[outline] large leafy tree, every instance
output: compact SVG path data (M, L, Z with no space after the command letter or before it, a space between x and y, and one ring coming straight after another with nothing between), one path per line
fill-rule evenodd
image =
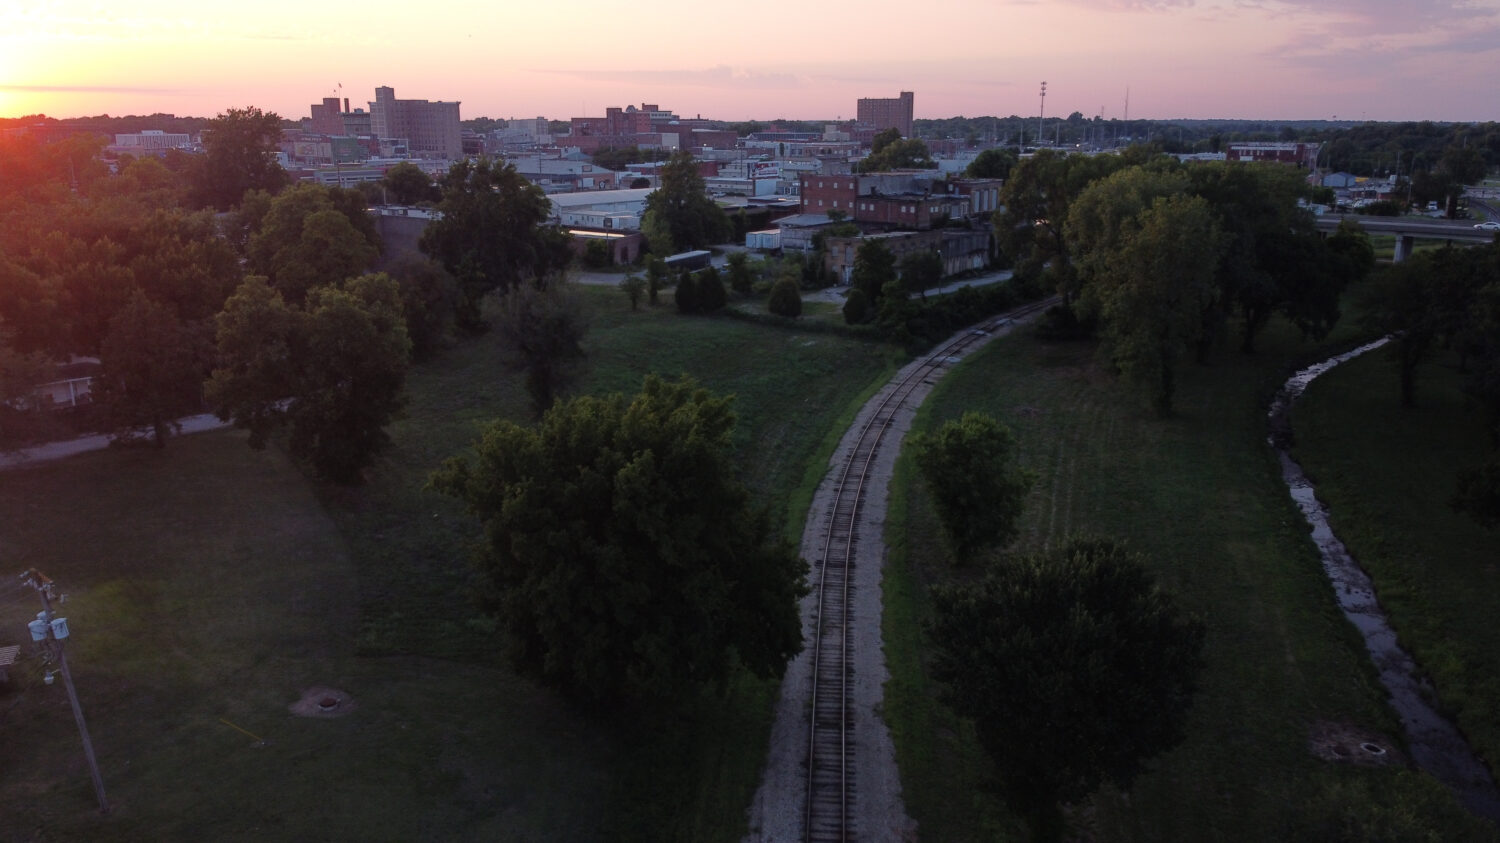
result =
M570 258L565 234L546 224L551 205L541 189L521 176L513 165L482 157L455 163L443 181L443 200L438 204L442 216L429 224L420 238L420 250L441 263L457 281L459 294L456 313L460 325L470 330L482 330L480 303L485 295L496 289L505 292L526 281L542 285L551 274L565 268Z
M1158 197L1124 226L1116 247L1110 249L1106 267L1091 280L1087 291L1097 307L1114 361L1130 377L1144 388L1158 414L1170 414L1175 393L1177 369L1203 337L1203 313L1213 306L1218 292L1214 274L1218 264L1218 232L1207 202L1200 197L1172 196Z
M586 356L581 343L588 329L582 301L568 284L552 284L542 290L530 285L517 286L500 299L496 326L507 365L511 370L524 373L525 386L536 414L540 416L553 405L561 393L573 385L582 373Z
M966 169L964 175L969 178L1008 179L1012 170L1017 164L1018 159L1013 150L1001 148L985 149L979 153Z
M246 249L252 271L266 277L291 303L301 303L312 287L338 283L366 272L380 255L380 239L356 192L310 184L298 186L271 199L258 220L251 217L263 207L259 193L248 198L241 215L251 231Z
M415 164L403 161L387 170L381 181L389 200L401 205L414 205L424 202L438 202L442 197L442 191L428 174Z
M1045 554L995 564L982 581L935 588L929 635L934 647L933 675L946 684L944 697L957 713L973 719L980 743L994 763L1006 800L1031 823L1036 840L1058 840L1062 832L1061 804L1080 800L1106 781L1127 790L1146 760L1178 744L1201 664L1205 625L1183 614L1172 599L1155 585L1140 559L1108 540L1073 540Z
M1014 539L1026 495L1034 480L1034 474L1012 467L1016 442L1011 430L988 415L968 411L959 420L947 422L934 433L915 436L911 442L917 465L932 496L954 557L961 564L969 562L983 548L1002 546Z
M203 376L210 354L204 323L182 323L171 306L154 302L143 292L136 289L124 308L113 317L101 353L102 370L93 385L94 400L105 408L107 423L117 439L132 440L140 428L149 428L156 448L163 447L180 414L199 409Z
M877 308L889 284L898 280L895 256L881 239L867 239L860 244L855 254L855 260L850 277L851 286L862 291L872 306Z
M238 206L246 191L261 189L274 194L288 183L289 178L274 157L282 135L281 119L277 114L250 107L242 109L230 109L212 120L202 133L204 154L193 167L191 198L196 207L212 207L222 211Z
M263 448L273 432L286 427L290 451L328 479L341 483L354 483L389 441L384 429L404 403L403 389L410 349L402 313L399 286L385 274L373 274L309 290L304 309L291 305L259 276L248 277L217 319L219 364L206 386L207 399L218 415L250 431L250 447Z
M518 670L575 698L597 704L664 698L690 683L725 681L738 662L760 677L778 676L802 644L797 599L804 591L806 566L751 503L731 460L732 415L727 398L716 397L686 381L670 383L650 375L637 396L579 397L555 406L534 429L499 420L485 432L472 459L452 459L431 479L432 487L463 500L484 523L486 539L479 562L487 604L499 616L507 656Z
M1062 233L1070 205L1091 183L1125 166L1124 158L1112 155L1063 155L1044 148L1017 166L1002 189L1002 210L993 217L996 240L1004 254L1015 260L1018 275L1038 275L1045 269L1052 269L1056 288L1069 300L1076 293L1070 253Z
M660 169L658 189L647 196L645 214L642 222L643 230L658 230L665 233L673 251L696 249L724 241L732 228L723 210L707 195L705 182L691 153L683 151L674 154ZM652 241L653 250L658 249L657 242Z
M932 159L927 145L919 139L901 139L898 133L895 138L884 137L884 132L876 137L871 154L858 163L858 172L876 172L900 169L934 169L938 165ZM897 132L893 128L886 132Z

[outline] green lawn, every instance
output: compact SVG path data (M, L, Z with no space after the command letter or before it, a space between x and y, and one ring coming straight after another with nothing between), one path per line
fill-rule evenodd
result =
M235 431L175 439L166 450L107 451L0 475L0 555L16 571L36 565L68 591L72 664L116 812L100 819L61 687L42 686L38 664L18 665L12 689L0 691L0 812L6 827L36 840L738 840L765 750L775 684L740 678L724 700L703 700L656 720L586 718L498 665L488 624L471 608L467 554L479 527L451 502L421 489L429 472L445 458L463 451L494 416L525 419L529 412L517 378L503 370L495 336L465 342L412 372L408 414L391 428L394 444L358 489L310 484L276 448L253 453ZM713 390L738 394L736 445L747 482L793 534L837 428L897 359L884 347L824 332L809 333L734 319L679 317L669 306L632 313L622 293L591 288L588 392L635 391L646 372L692 375ZM286 707L313 684L352 693L358 709L335 721L297 718ZM36 597L0 580L0 644L21 641ZM261 747L219 718L267 739Z
M1396 369L1390 349L1382 349L1339 366L1312 383L1294 415L1297 454L1331 513L1332 527L1374 579L1379 596L1402 640L1435 681L1443 705L1493 768L1500 756L1500 625L1500 531L1485 529L1446 506L1460 471L1487 460L1490 450L1481 412L1466 406L1456 361L1446 355L1420 368L1416 408L1400 408Z
M1320 720L1349 724L1400 740L1399 725L1383 704L1383 693L1352 626L1338 612L1306 529L1287 493L1267 447L1263 402L1292 359L1316 359L1316 350L1276 324L1261 341L1258 357L1220 353L1209 367L1191 367L1183 373L1176 417L1160 421L1144 410L1138 397L1098 365L1091 346L1080 343L1045 344L1021 335L998 341L948 376L922 411L915 429L926 430L969 409L989 412L1016 430L1022 463L1040 474L1026 506L1018 550L1042 548L1073 534L1116 536L1146 555L1161 582L1208 622L1207 665L1182 746L1160 759L1127 796L1108 791L1073 813L1075 824L1100 840L1273 840L1330 815L1394 812L1462 824L1450 795L1428 777L1325 764L1308 752L1310 729ZM886 642L893 676L886 693L908 807L927 841L1022 839L1019 824L987 789L989 769L967 726L933 701L935 689L924 673L920 624L929 612L926 586L952 574L929 501L910 468L903 468L890 515L896 531L886 585Z

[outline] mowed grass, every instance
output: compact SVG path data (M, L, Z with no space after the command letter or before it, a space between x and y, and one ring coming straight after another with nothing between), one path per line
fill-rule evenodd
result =
M575 810L607 793L608 742L599 730L504 671L422 657L354 658L358 567L336 525L323 511L304 478L277 451L252 452L237 431L178 439L163 453L141 450L104 452L0 475L1 552L12 569L34 565L55 579L69 598L58 610L71 619L70 660L114 813L100 818L62 683L44 686L34 660L16 668L14 688L0 694L5 747L0 757L0 811L10 840L306 840L523 839L594 836L599 818ZM314 685L351 693L358 708L343 718L326 720L293 717L287 707ZM1 609L6 640L22 633L37 600L33 593L6 588ZM224 720L266 740L263 747Z
M1326 764L1309 753L1310 731L1320 722L1348 724L1401 742L1399 725L1383 704L1383 693L1353 627L1339 615L1315 552L1265 443L1264 400L1294 359L1318 359L1317 350L1279 323L1268 330L1255 357L1223 352L1207 367L1189 366L1183 373L1175 418L1156 419L1127 384L1102 370L1089 343L1043 343L1023 334L998 341L944 378L914 428L925 431L970 409L989 413L1013 428L1019 441L1019 463L1037 472L1013 553L1041 549L1076 534L1116 537L1144 555L1161 583L1207 622L1206 666L1181 746L1157 760L1127 796L1109 790L1072 814L1076 825L1101 840L1285 840L1297 818L1348 810L1355 815L1396 802L1447 815L1457 810L1451 797L1428 777ZM993 793L990 768L969 727L933 700L938 690L925 673L921 623L930 614L927 586L955 575L925 491L904 457L891 513L895 539L886 581L886 648L892 674L886 697L908 807L926 841L1024 839L1024 829Z
M1492 768L1500 758L1500 624L1500 530L1485 530L1467 516L1453 512L1447 504L1461 471L1481 465L1492 453L1481 411L1466 404L1456 359L1444 353L1419 368L1416 408L1400 408L1395 353L1387 347L1343 364L1313 381L1293 415L1297 456L1316 486L1319 498L1329 506L1333 529L1374 579L1379 597L1402 641L1434 681L1441 703Z
M464 452L491 418L531 418L518 377L503 368L496 336L465 341L411 372L407 415L389 429L395 441L360 488L336 488L307 481L277 448L253 452L235 430L173 440L165 451L108 451L0 475L0 556L17 571L34 564L68 591L72 663L115 812L100 818L61 686L42 686L38 664L18 665L13 691L0 690L0 813L8 827L36 840L738 840L768 739L774 684L740 676L723 699L704 697L657 721L586 717L501 666L490 624L472 607L469 553L480 527L453 502L422 489L427 476L444 458ZM894 366L893 352L868 342L726 319L680 317L667 306L632 313L619 291L584 289L592 321L583 393L634 392L647 372L690 374L710 390L738 395L737 460L756 495L792 533L834 440L828 431L847 420L862 395ZM307 688L323 684L349 692L358 708L339 720L297 718L286 708ZM0 644L22 641L36 596L0 580ZM220 719L267 739L264 747Z

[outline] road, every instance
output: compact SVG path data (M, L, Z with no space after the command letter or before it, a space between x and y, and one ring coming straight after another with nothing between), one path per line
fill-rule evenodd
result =
M107 434L96 434L63 441L52 442L8 452L0 452L0 471L12 469L32 464L60 459L82 453L108 448L113 438ZM201 414L178 419L180 428L175 435L181 435L223 428L230 424L211 414Z

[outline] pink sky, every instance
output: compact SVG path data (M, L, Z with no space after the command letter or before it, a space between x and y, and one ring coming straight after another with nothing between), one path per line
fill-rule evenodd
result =
M626 4L596 0L521 4L452 0L403 5L401 12L369 2L265 0L228 7L196 0L138 0L126 4L57 0L4 0L0 15L0 116L174 113L207 116L250 104L293 118L308 116L308 105L336 92L362 107L378 85L391 85L402 98L460 100L464 118L601 115L606 106L651 102L681 114L728 120L852 118L856 99L915 91L917 118L1037 113L1039 82L1047 80L1046 114L1121 117L1129 87L1131 117L1500 121L1500 0L933 0L927 3L816 4L778 0L736 7L693 0L655 0Z

